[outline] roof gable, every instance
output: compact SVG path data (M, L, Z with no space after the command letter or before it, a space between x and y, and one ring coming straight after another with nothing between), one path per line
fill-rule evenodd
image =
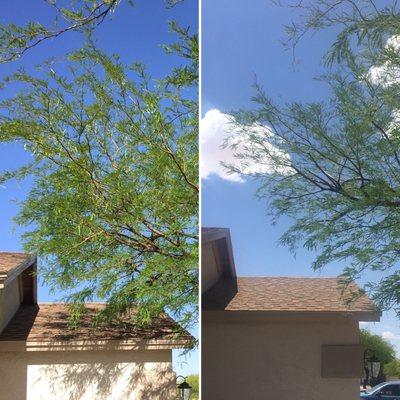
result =
M10 252L0 252L0 289L6 286L13 280L17 277L25 270L31 266L36 263L36 257L33 255L28 253Z
M232 278L236 277L236 273L234 261L230 234L230 230L226 228L202 228L202 254L201 285L203 293L215 284L218 280L226 278Z

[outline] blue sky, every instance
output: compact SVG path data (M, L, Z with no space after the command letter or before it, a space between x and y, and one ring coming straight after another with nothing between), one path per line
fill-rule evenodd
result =
M305 38L298 47L295 54L285 49L281 42L285 38L284 25L296 17L297 11L288 7L279 7L266 0L254 0L250 2L246 0L203 0L202 27L202 103L203 127L208 130L207 141L203 130L202 159L202 171L214 169L215 173L202 180L202 226L216 226L229 227L231 231L235 261L238 274L244 276L337 276L341 271L341 265L332 265L320 272L312 272L311 265L314 255L300 248L295 257L278 244L279 237L290 225L290 221L282 219L278 225L272 226L264 203L255 199L254 194L258 184L251 181L239 182L227 177L221 168L214 166L218 157L227 157L226 153L215 151L216 142L211 136L225 127L220 113L235 109L252 107L250 99L254 92L251 87L255 74L269 96L284 101L312 101L324 99L327 93L324 85L313 79L323 71L320 60L334 37L334 31L326 31ZM399 323L392 312L386 312L379 323L362 324L372 331L391 339L400 357L400 334Z
M198 20L198 5L196 0L187 0L172 9L165 8L166 0L136 0L136 7L132 9L124 0L111 19L103 23L96 32L94 37L99 47L109 53L119 53L123 62L130 63L138 60L148 66L148 72L157 77L165 76L176 63L176 58L164 54L161 44L174 42L177 38L169 32L168 20L176 20L183 26L190 26L193 32L197 32ZM18 211L18 202L22 201L29 190L31 183L29 179L19 183L12 181L0 188L0 250L17 251L22 249L20 234L24 231L13 223L12 219ZM84 42L83 36L76 33L69 33L54 40L45 42L27 53L20 61L0 66L0 78L20 67L24 67L29 72L34 72L34 66L51 57L59 61L62 69L62 58L66 53L79 48ZM3 7L0 17L0 22L21 24L33 19L44 23L52 21L51 9L42 1L15 0L7 3L7 7ZM29 155L17 144L0 144L0 171L25 164L29 159ZM186 375L198 372L198 356L197 351L193 351L188 355L179 356L179 352L174 350L174 368L178 374ZM39 301L52 301L60 298L59 294L50 295L48 287L39 286ZM2 96L11 96L12 92L3 92Z

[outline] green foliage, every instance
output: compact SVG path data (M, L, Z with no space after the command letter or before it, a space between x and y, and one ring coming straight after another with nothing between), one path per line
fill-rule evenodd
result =
M171 31L177 34L179 38L179 41L172 44L163 46L165 51L170 54L179 54L180 56L193 61L192 63L182 68L175 68L168 80L172 84L176 86L184 86L195 81L197 82L199 58L199 52L198 35L189 35L189 29L180 27L174 20L169 22Z
M388 363L384 366L384 372L386 376L396 377L400 377L400 360L396 359Z
M48 39L57 37L69 31L79 31L89 33L101 23L109 14L113 12L120 2L120 0L105 0L101 1L93 0L64 1L46 0L49 5L53 10L54 14L54 27L48 27L38 22L29 21L25 26L20 26L12 23L8 24L0 24L0 64L18 59L28 50L38 45L42 42ZM62 21L60 25L59 19Z
M256 82L255 110L234 112L234 121L240 133L234 133L234 140L229 142L236 152L238 164L229 166L232 171L243 172L247 163L268 165L269 172L254 174L260 184L257 196L268 201L268 208L275 222L283 215L290 217L294 222L280 240L294 252L299 245L319 253L312 266L316 271L330 263L339 261L345 263L343 274L344 283L360 277L367 270L379 271L381 278L366 285L366 289L383 309L398 308L400 301L400 273L398 269L398 257L400 250L400 136L398 95L400 87L399 75L400 55L397 43L400 24L397 3L393 2L393 7L378 9L374 2L331 1L301 2L306 9L305 19L292 34L298 40L306 31L335 26L339 31L337 39L329 50L327 72L320 80L328 85L330 97L327 101L305 104L298 102L283 104L274 102ZM260 126L269 127L270 131L260 134ZM358 3L362 4L361 12Z
M120 63L117 56L111 57L90 46L70 55L68 65L71 72L62 76L54 65L44 66L35 77L19 71L7 79L8 84L22 87L19 94L0 103L0 142L20 142L33 156L32 164L4 174L0 181L32 175L34 179L33 187L23 204L17 222L29 228L24 237L26 249L41 256L42 276L56 290L68 291L67 300L72 301L72 321L76 323L82 310L81 302L104 298L109 304L99 318L116 318L134 305L140 309L135 322L143 325L152 317L168 310L185 328L196 320L198 292L198 181L198 102L190 98L188 88L197 86L197 76L178 78L177 73L157 81L149 77L141 64L128 67ZM197 70L197 60L185 59L181 69Z
M382 47L388 37L399 33L399 17L397 0L389 4L384 4L375 0L305 0L293 4L300 12L300 18L285 27L288 38L287 45L295 47L306 35L318 31L331 28L335 32L336 38L327 54L326 60L328 64L335 62L340 63L353 58L353 48Z
M366 329L360 329L360 337L361 343L365 350L365 360L367 360L371 357L376 357L380 363L379 376L374 380L372 384L374 385L385 380L385 369L386 365L387 365L395 360L395 350L393 346L387 341L380 336L373 334ZM365 373L371 380L371 373L368 361L364 366Z
M193 400L198 400L199 398L199 376L197 375L190 375L187 377L187 381L192 388L192 393L190 399Z
M393 346L387 341L380 336L372 333L366 329L360 329L360 335L361 343L364 347L368 354L374 354L383 365L389 364L395 360L395 350Z
M134 0L45 0L51 8L54 20L52 25L47 26L35 21L30 21L24 26L17 25L13 23L5 24L0 23L0 64L16 60L29 50L49 39L56 38L68 32L80 32L89 35L105 20L111 16L120 5L124 1L132 6L134 5ZM166 5L170 8L184 0L166 0Z

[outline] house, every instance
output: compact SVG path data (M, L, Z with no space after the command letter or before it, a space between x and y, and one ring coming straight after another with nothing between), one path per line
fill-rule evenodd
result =
M176 378L172 368L172 349L189 347L193 339L187 331L182 332L174 321L166 315L156 318L148 327L141 329L133 327L129 316L120 324L111 324L100 329L93 329L92 321L93 315L105 304L98 303L86 304L87 311L78 329L71 329L68 320L68 306L61 303L37 304L36 259L33 255L18 253L0 253L0 400L149 400L171 400L176 398Z
M359 381L363 374L363 349L360 344L359 321L379 321L380 313L367 296L360 293L355 283L344 288L336 278L256 277L237 277L235 268L229 229L203 228L202 235L202 392L206 400L257 400L261 399L354 400L359 398Z

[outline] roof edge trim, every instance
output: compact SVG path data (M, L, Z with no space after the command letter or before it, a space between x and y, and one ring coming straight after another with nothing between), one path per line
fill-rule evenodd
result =
M302 317L306 318L325 317L349 317L359 322L361 321L366 322L379 322L382 315L382 312L378 310L370 311L353 310L345 311L308 311L292 310L280 311L264 310L266 311L258 310L227 310L207 309L203 309L203 313L210 315L221 316L222 313L226 315L235 316L248 316L271 317Z
M192 340L184 338L180 339L169 339L159 340L155 339L138 341L132 340L110 340L74 341L39 341L31 340L25 341L21 340L15 341L4 341L0 342L0 352L7 352L16 351L20 352L51 351L80 351L84 350L88 351L93 350L151 350L178 349L190 348L193 343Z

